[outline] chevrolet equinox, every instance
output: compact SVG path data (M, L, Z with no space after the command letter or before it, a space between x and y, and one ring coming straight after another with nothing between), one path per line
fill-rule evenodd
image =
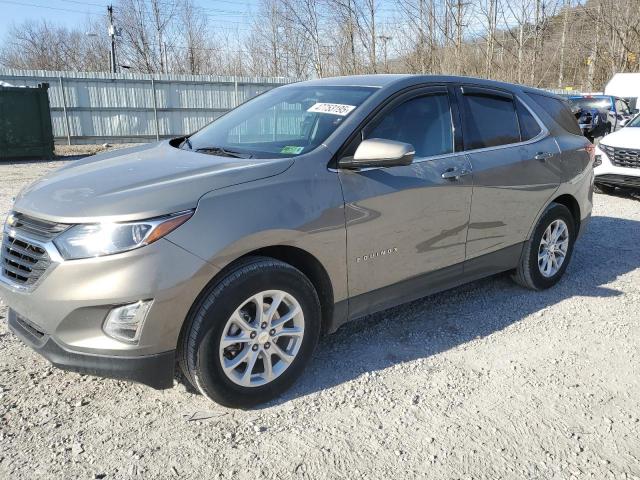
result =
M78 372L140 382L155 388L172 387L177 362L187 381L208 398L227 406L246 407L270 400L290 386L307 366L321 333L332 333L347 321L499 272L510 271L517 283L534 290L547 289L559 281L568 266L575 243L591 215L594 148L583 136L567 104L558 96L532 88L470 78L441 76L381 75L313 80L273 89L232 110L190 136L97 155L69 164L21 190L3 228L0 293L9 307L8 326L23 341L58 367Z

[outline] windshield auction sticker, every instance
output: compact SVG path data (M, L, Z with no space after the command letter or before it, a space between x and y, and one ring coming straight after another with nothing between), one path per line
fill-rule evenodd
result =
M307 112L318 113L333 114L333 115L346 116L347 115L356 108L355 106L343 104L323 103L317 103L309 108Z

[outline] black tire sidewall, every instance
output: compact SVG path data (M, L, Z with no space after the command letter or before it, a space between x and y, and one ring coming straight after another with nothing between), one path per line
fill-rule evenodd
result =
M217 297L209 306L203 305L204 310L202 319L203 325L197 337L193 339L195 358L191 358L189 363L196 385L203 393L217 402L226 406L247 407L262 403L277 396L287 389L298 377L308 362L317 343L320 331L320 310L318 298L312 284L302 273L286 264L267 262L270 264L251 269L247 273L242 272L238 279L220 288L216 288L211 294ZM299 352L290 366L277 378L268 384L257 387L244 387L235 383L227 377L222 368L219 357L219 346L225 325L234 311L251 296L265 290L281 290L294 296L302 308L305 324L305 332Z
M530 244L529 266L530 275L535 287L539 289L546 289L556 284L562 277L570 262L576 238L576 226L574 218L568 208L563 205L558 204L554 204L547 209L538 223ZM569 245L567 253L563 263L558 271L551 277L546 277L540 272L538 264L538 251L542 237L545 231L552 222L559 219L563 220L567 226L569 231Z

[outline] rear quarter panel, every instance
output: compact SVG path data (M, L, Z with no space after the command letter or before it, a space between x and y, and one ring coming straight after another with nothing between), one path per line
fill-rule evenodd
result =
M592 145L585 137L568 132L564 129L541 107L534 100L528 100L529 104L547 127L554 138L560 151L559 160L556 164L561 178L561 182L558 189L540 211L536 220L531 227L530 236L540 216L549 203L562 195L569 195L576 199L579 207L581 224L585 225L591 214L592 209L594 173L590 155L587 150L588 146Z

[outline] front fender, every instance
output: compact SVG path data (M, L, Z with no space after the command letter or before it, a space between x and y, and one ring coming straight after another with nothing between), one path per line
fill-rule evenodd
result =
M332 283L334 300L338 302L347 298L346 269L346 235L343 197L337 174L328 170L325 155L311 155L299 157L291 168L277 176L233 186L208 193L200 199L194 215L190 220L166 238L220 269L242 256L262 248L285 245L296 247L309 253L323 265Z

